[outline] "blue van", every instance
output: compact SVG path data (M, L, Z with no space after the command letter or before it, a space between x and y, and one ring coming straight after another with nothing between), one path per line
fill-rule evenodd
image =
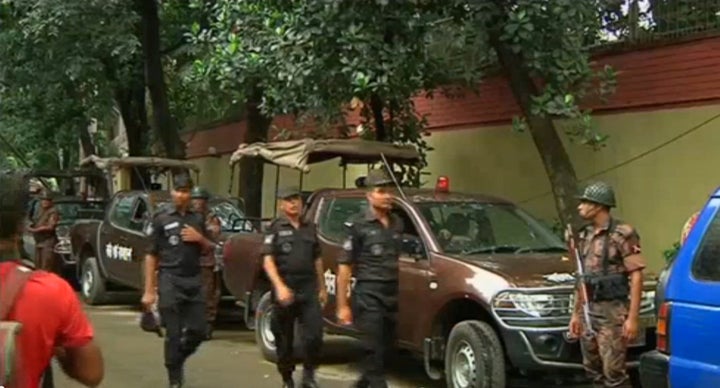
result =
M676 257L667 270L666 283L658 285L665 290L659 301L658 310L656 350L642 355L640 362L640 375L643 388L693 388L720 387L720 188L710 198L698 217Z

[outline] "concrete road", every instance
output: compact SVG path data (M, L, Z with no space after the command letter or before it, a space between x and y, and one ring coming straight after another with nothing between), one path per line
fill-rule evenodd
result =
M105 306L101 307L88 307L87 311L93 323L105 357L106 373L102 387L113 388L160 388L167 385L162 359L162 338L140 331L137 321L139 312L128 306ZM239 324L229 324L218 329L213 340L203 344L197 353L190 358L186 367L186 387L191 388L250 388L281 387L281 382L274 365L263 360L255 345L254 333L243 329ZM355 363L359 358L360 350L356 341L342 337L326 336L323 365L317 373L322 387L330 388L349 387L358 375ZM427 379L419 362L406 357L400 357L391 364L390 386L400 388L441 388L444 384ZM61 375L56 365L55 383L57 388L77 388L82 387ZM533 383L523 382L514 383L513 387L538 387L538 381ZM301 366L296 373L298 379L301 374Z

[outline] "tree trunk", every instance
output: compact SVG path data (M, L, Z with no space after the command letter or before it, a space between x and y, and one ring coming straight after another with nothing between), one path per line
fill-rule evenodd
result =
M551 185L557 211L563 224L570 222L578 226L579 218L575 209L575 201L574 196L577 192L577 177L569 157L556 130L552 119L546 115L540 116L532 114L532 97L541 94L527 71L522 58L503 43L496 37L491 42L506 74L509 79L510 87L517 102L521 108L528 122L531 135L542 160Z
M96 148L93 141L92 136L90 133L87 122L85 126L78 129L79 133L80 144L83 151L85 157L96 154L97 152Z
M89 128L89 122L85 122L78 126L80 144L82 151L82 157L87 157L91 155L98 155L99 153L93 141ZM103 179L86 178L85 183L91 185L96 188L96 195L107 196L107 192L103 189L107 186L107 182ZM68 188L75 196L77 194L72 184ZM76 166L80 158L72 164Z
M170 111L162 63L160 41L160 24L157 0L136 0L136 8L140 11L142 22L142 44L144 56L146 84L149 90L152 103L152 112L154 128L168 158L185 159L185 145L181 139L177 125Z
M239 182L238 182L240 194L245 201L246 215L250 217L261 217L262 213L262 191L264 171L264 161L259 158L242 158L239 164ZM247 126L243 142L248 143L263 141L267 141L269 129L272 119L263 115L259 108L262 98L263 93L261 88L253 85L246 103L247 122Z
M132 83L116 91L116 98L121 116L123 120L126 132L129 156L142 156L147 154L148 144L149 125L147 121L145 86L143 79L142 71L138 71ZM131 188L139 190L145 188L151 182L146 171L140 171L140 174L132 174L131 183Z
M375 139L378 141L388 141L390 138L390 134L385 124L384 117L384 104L381 98L377 94L373 93L370 100L370 106L375 124Z

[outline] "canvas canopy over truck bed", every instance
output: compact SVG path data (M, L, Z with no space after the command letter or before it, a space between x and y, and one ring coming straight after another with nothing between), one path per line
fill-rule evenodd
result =
M31 179L31 182L35 182L46 189L52 191L52 189L46 180L51 179L55 180L58 186L59 193L66 196L73 196L78 194L78 192L83 192L86 197L88 190L82 188L88 185L96 186L102 183L104 177L102 173L94 168L74 168L72 169L59 170L37 169L32 169L28 171L26 175Z
M384 142L361 140L331 139L325 140L302 139L304 140L283 141L268 143L261 142L249 144L241 144L230 158L230 164L235 165L242 157L258 157L263 159L268 163L301 171L305 173L310 172L310 165L337 158L341 158L340 164L344 166L350 164L375 163L381 161L381 155L385 156L390 163L411 164L417 163L420 159L420 155L415 147L408 145L398 145Z
M275 189L279 186L280 166L300 171L299 187L302 191L303 178L304 174L309 172L312 164L339 158L343 171L343 184L342 188L346 188L347 165L354 164L371 164L382 162L383 156L387 162L394 164L410 165L419 163L421 157L416 148L410 145L399 145L390 143L374 141L349 139L303 139L286 141L246 143L240 144L237 150L230 157L231 170L243 158L259 158L268 163L276 166ZM230 187L232 187L232 178L235 173L231 173Z
M110 186L109 192L113 194L121 190L129 189L131 173L139 168L151 169L157 175L169 172L171 173L166 175L167 179L166 184L168 188L172 186L172 180L173 170L183 169L195 172L195 181L198 182L200 169L196 164L185 160L170 159L155 157L140 157L102 158L95 155L91 155L80 161L80 167L95 167L106 172L108 176L108 182Z

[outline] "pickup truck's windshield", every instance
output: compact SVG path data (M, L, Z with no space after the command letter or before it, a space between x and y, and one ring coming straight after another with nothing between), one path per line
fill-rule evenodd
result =
M541 223L517 207L512 205L475 202L429 202L416 204L420 211L427 221L444 252L462 255L504 253L563 252L567 249L561 239Z
M212 209L219 219L221 223L222 232L239 232L245 230L241 222L236 221L245 218L245 216L241 210L234 204L230 201L223 201L212 205Z
M79 214L81 210L97 210L102 211L104 208L104 204L100 202L78 201L80 202L59 202L55 203L55 207L59 214L60 221L69 220L75 220L80 218L80 214Z
M102 212L104 209L105 203L98 201L85 201L80 200L76 201L56 201L54 204L59 216L60 222L64 223L70 221L74 221L84 216L80 211L95 210ZM40 200L31 202L29 213L30 218L34 220L38 215Z

